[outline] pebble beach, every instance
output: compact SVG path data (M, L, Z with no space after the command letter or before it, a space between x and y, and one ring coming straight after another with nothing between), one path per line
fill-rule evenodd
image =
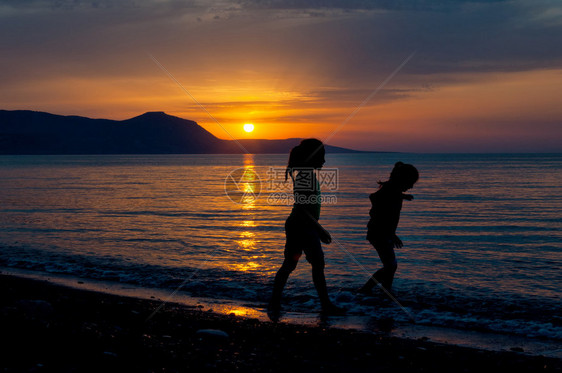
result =
M258 321L254 319L214 313L179 304L167 303L149 318L152 313L162 305L160 301L134 298L76 289L53 284L46 281L1 275L0 280L3 296L0 306L1 324L3 339L7 344L2 353L1 368L3 372L182 372L193 371L216 372L344 372L470 372L493 371L526 372L562 372L562 360L539 356L530 356L518 351L495 352L435 343L422 338L416 340L395 338L376 333Z

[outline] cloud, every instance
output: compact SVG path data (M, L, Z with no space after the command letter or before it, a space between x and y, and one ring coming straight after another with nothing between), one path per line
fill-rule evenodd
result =
M458 1L348 0L192 1L166 0L125 1L94 0L90 1L0 0L0 44L3 54L0 64L0 76L4 93L0 97L7 107L25 108L26 101L52 103L52 97L61 97L58 107L70 106L75 114L83 107L90 111L94 105L84 106L89 92L99 107L104 96L116 100L115 91L131 96L119 100L127 105L127 115L133 113L136 101L141 112L152 95L167 97L157 105L168 103L177 112L190 103L175 83L154 64L148 54L155 56L183 86L214 110L237 105L241 114L251 112L252 104L260 110L292 106L295 110L273 111L279 121L316 123L341 120L388 77L412 52L417 51L414 58L371 100L365 109L414 99L468 84L483 85L503 73L523 74L534 71L560 69L562 65L562 4L558 1L538 0ZM80 82L80 102L72 101L76 87L66 87L65 82ZM287 93L292 97L266 96L272 92ZM126 114L118 113L112 116L123 118Z
M554 22L562 7L554 2L535 0L532 6L523 1L345 1L341 0L323 1L177 1L113 2L104 0L94 1L56 1L36 0L31 2L1 1L2 9L10 8L11 17L4 17L0 26L0 41L5 49L12 50L12 59L33 59L61 66L61 61L66 61L66 72L95 64L94 54L114 67L122 66L121 71L130 71L143 49L156 49L176 60L189 58L195 68L220 54L239 63L243 53L254 63L250 68L260 71L265 63L272 63L267 56L272 55L285 60L298 73L315 64L316 73L332 77L338 84L379 81L413 51L420 51L403 73L415 75L505 71L520 71L559 66L562 60L562 24Z
M305 39L316 38L317 34L330 38L333 49L328 48L330 55L337 60L339 54L352 55L359 66L354 66L353 61L345 61L347 66L363 67L370 61L379 61L382 54L387 54L392 62L397 53L406 53L419 49L423 59L416 65L420 73L463 71L508 71L547 67L560 64L562 56L562 50L556 47L562 40L561 24L554 22L562 11L562 5L558 2L540 0L532 2L520 1L386 1L382 0L356 1L333 0L329 1L298 1L280 0L262 1L240 1L246 9L277 10L287 18L307 15L312 9L318 12L341 11L325 14L331 21L317 25L318 33L300 35ZM301 28L308 28L305 22Z
M372 10L376 9L395 10L449 10L463 5L467 3L496 3L510 1L508 0L458 0L454 1L418 0L325 0L321 1L317 0L242 0L237 2L247 7L274 9L333 9L356 10Z

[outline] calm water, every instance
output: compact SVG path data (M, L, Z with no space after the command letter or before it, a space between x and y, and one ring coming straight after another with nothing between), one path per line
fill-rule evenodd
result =
M284 239L283 224L291 208L279 200L271 202L271 194L285 191L275 175L286 163L286 155L195 155L167 156L0 156L0 266L78 276L83 278L127 283L145 287L173 290L183 283L181 293L193 296L266 303L273 275L282 261ZM377 180L385 180L397 160L416 164L422 177L412 192L416 199L404 203L398 234L406 245L398 251L399 266L395 286L396 297L416 319L418 324L491 331L562 340L562 155L458 155L359 154L327 156L326 168L336 170L323 187L323 195L330 199L322 206L321 221L337 241L324 247L327 261L327 277L333 298L353 314L392 317L399 322L408 320L406 313L380 295L358 299L353 293L379 265L378 256L364 239L370 204L367 196L377 189ZM284 302L287 310L314 313L320 308L310 278L310 266L303 260L289 281ZM235 188L248 192L243 199Z

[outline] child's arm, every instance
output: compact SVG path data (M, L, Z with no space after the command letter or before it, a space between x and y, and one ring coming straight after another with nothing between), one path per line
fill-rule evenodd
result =
M319 237L322 243L329 244L331 243L332 239L330 233L325 229L317 222L316 221L318 229Z
M414 196L410 194L402 194L402 198L406 200L410 201L414 199Z

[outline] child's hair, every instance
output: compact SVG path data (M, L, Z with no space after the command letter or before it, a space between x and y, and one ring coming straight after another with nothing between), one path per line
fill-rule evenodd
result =
M417 169L413 165L404 163L399 161L395 165L390 175L389 181L402 183L406 184L413 185L417 182L419 178L419 174ZM385 184L385 182L377 182L381 185Z
M285 180L287 180L289 174L294 181L293 172L294 168L311 168L315 167L322 162L325 154L324 144L320 140L313 138L308 139L304 139L295 147L290 151L288 163L285 173Z

